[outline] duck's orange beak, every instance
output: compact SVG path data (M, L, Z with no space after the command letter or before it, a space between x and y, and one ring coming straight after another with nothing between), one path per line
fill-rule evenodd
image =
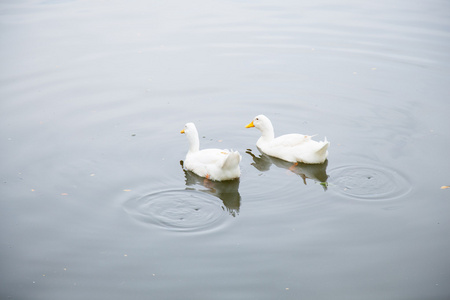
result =
M253 123L253 121L247 125L246 124L246 128L248 128L255 127Z
M185 133L184 129L179 132L182 134L184 134Z

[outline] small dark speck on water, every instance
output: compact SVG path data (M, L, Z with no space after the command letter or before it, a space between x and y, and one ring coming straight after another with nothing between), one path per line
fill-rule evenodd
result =
M135 134L130 135L133 136L133 137L137 135Z

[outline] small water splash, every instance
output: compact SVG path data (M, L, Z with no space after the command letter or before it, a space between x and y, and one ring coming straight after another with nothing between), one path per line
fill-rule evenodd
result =
M227 216L216 197L194 190L175 190L166 190L148 194L139 198L131 199L124 204L125 211L135 218L143 223L157 226L164 229L183 232L199 232L212 230L223 224Z
M341 166L330 170L330 178L329 182L338 188L334 190L341 195L355 199L361 200L380 201L389 200L400 197L408 193L411 189L411 185L405 177L399 173L383 166L361 165L351 165L347 166Z

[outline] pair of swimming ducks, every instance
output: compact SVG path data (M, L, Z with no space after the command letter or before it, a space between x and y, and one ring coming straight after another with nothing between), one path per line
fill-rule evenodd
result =
M245 128L255 127L261 131L261 135L256 144L261 151L266 154L293 163L319 164L324 162L328 155L328 151L329 143L326 139L319 142L312 140L312 136L297 134L289 134L280 136L275 139L274 130L271 122L265 115L257 115ZM199 138L197 130L193 123L187 123L181 133L186 134L189 142L189 149L184 162L184 168L202 177L216 181L222 181L235 179L240 177L240 169L239 164L241 160L241 155L236 151L231 151L219 149L199 149Z

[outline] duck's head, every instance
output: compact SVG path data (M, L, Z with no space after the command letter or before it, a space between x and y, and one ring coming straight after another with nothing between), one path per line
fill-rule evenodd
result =
M182 134L190 135L188 134L192 133L196 133L197 131L194 123L186 123L184 127L180 132Z
M193 123L186 123L184 127L185 128L180 131L180 133L185 134L189 142L190 147L189 148L189 152L195 152L199 151L199 142L198 133L196 127Z
M260 130L260 131L264 131L267 129L272 129L273 131L271 121L264 115L257 115L252 121L252 122L245 126L248 128L254 127Z

